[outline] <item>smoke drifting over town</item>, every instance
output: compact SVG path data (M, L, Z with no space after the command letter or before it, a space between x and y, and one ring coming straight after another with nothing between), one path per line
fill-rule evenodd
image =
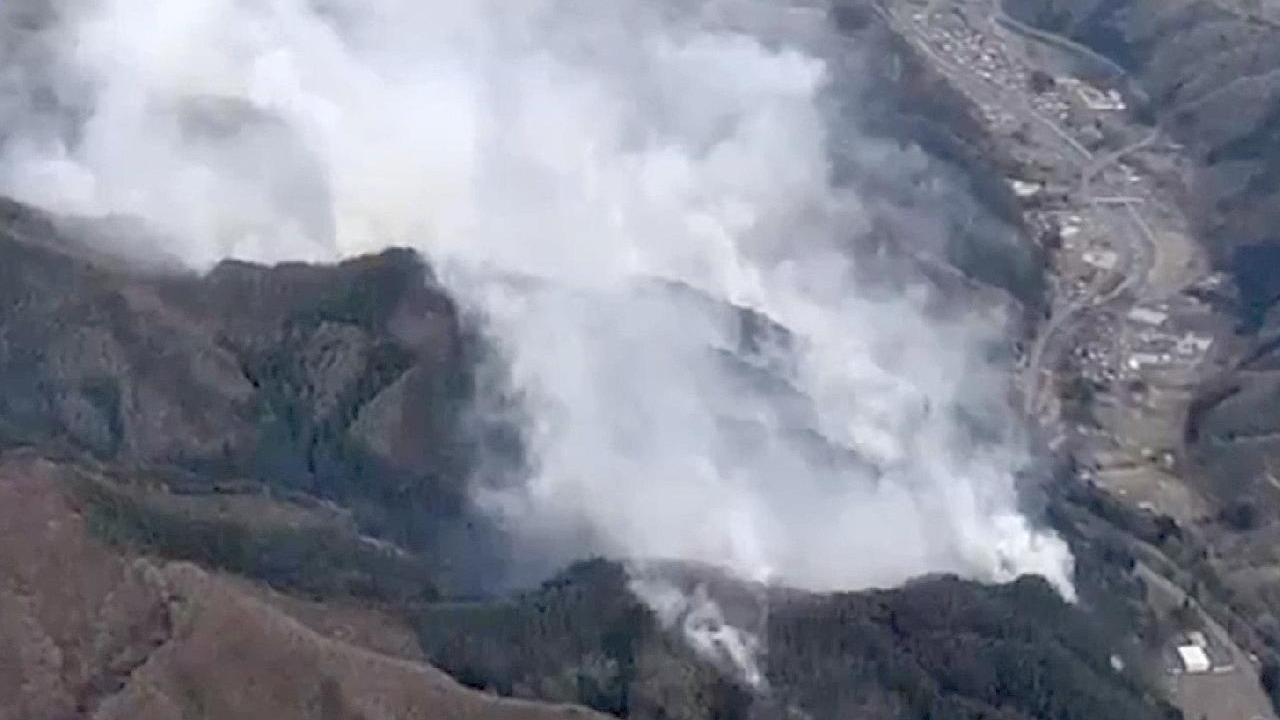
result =
M923 573L946 571L991 580L1038 572L1070 595L1072 560L1064 543L1019 512L1014 476L1027 460L990 346L1006 342L998 314L979 308L933 317L934 291L922 280L872 287L851 246L871 229L869 200L857 184L833 181L832 146L839 140L892 164L901 152L834 123L825 100L834 69L809 47L829 22L821 12L786 10L774 3L532 0L182 0L68 0L45 4L5 3L0 106L0 192L64 214L139 217L165 239L164 250L197 269L229 257L267 261L328 260L394 245L416 247L495 344L507 392L517 406L527 458L519 483L477 477L475 500L542 555L679 559L725 566L750 579L824 590L891 585ZM931 218L917 215L899 228L928 227ZM753 28L790 28L762 39Z

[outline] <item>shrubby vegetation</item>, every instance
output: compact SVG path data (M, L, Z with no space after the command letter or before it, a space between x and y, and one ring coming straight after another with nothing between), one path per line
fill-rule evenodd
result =
M628 591L625 570L615 563L598 560L577 564L536 590L507 600L433 605L415 618L424 650L434 663L468 685L509 695L581 704L622 717L700 720L744 718L752 697L743 687L694 655L684 640L662 631L653 615Z
M84 478L75 484L76 494L84 504L91 528L102 538L135 550L176 560L184 560L266 582L276 588L318 598L352 596L401 605L434 600L438 595L429 568L419 559L376 546L335 523L266 524L245 518L215 516L211 514L167 508L125 490Z
M871 692L890 699L884 717L917 718L1017 718L1092 720L1176 717L1176 713L1153 700L1135 683L1109 666L1110 644L1082 612L1065 604L1043 580L1028 577L1006 586L991 587L946 578L918 582L900 590L808 598L775 609L770 619L768 668L771 682L792 692L798 704L819 717L844 717Z
M690 653L683 643L658 627L653 616L626 593L624 571L612 563L597 561L575 567L538 590L503 602L435 606L417 618L423 645L432 660L471 685L502 693L581 703L625 717L786 717L793 709L821 718L1096 720L1133 720L1177 717L1177 712L1151 698L1137 681L1110 668L1111 643L1104 630L1079 609L1065 604L1043 580L1027 578L1006 586L990 587L948 578L926 579L899 590L831 595L777 593L770 605L764 662L770 691L757 698Z
M204 279L174 278L170 287L115 276L19 245L0 272L0 314L11 341L0 370L0 447L27 444L82 460L86 454L128 478L157 477L164 481L146 489L86 479L76 487L92 527L103 537L132 549L240 574L301 595L366 597L412 616L429 658L470 685L512 695L582 703L623 717L680 720L787 717L793 709L817 718L1158 718L1164 711L1106 663L1107 646L1093 616L1062 604L1042 583L1027 581L999 589L937 578L890 592L813 596L776 594L766 628L768 693L757 696L666 629L630 594L622 567L605 561L582 563L528 593L461 603L459 573L491 574L501 538L468 511L462 482L481 443L487 458L519 455L519 436L467 424L479 348L455 325L457 314L420 282L424 269L416 258L394 253L328 268L224 266ZM1124 550L1090 539L1081 546L1081 587L1118 588L1116 617L1128 611ZM449 338L426 350L402 339L391 325L408 297L423 323L438 321ZM402 389L418 417L390 417L359 433L359 420L375 399ZM90 340L114 351L113 362L97 363L94 353L78 353L70 365L49 362L35 350ZM787 340L765 317L741 317L743 351ZM128 283L137 294L172 303L173 324L158 322L125 300ZM209 512L227 491L263 502L242 512ZM1144 522L1143 535L1176 544L1178 527ZM404 434L395 448L374 450L364 443L387 429ZM404 553L364 539L364 532L409 548ZM1102 517L1115 509L1100 505L1090 509Z

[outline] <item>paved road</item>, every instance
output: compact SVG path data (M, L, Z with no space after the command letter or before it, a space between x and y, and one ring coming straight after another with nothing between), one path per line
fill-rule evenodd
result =
M1140 202L1119 202L1099 195L1094 180L1125 157L1156 142L1160 134L1158 126L1133 143L1101 156L1089 151L1053 119L1040 115L1031 104L1027 92L1001 105L1046 128L1060 141L1061 155L1075 162L1080 174L1078 197L1091 208L1094 222L1102 222L1114 249L1124 257L1121 282L1107 292L1103 283L1115 278L1103 278L1079 297L1054 308L1030 349L1025 378L1025 408L1030 416L1040 416L1049 385L1043 381L1058 354L1066 349L1064 341L1082 323L1089 322L1091 309L1129 297L1130 306L1149 291L1149 274L1158 261L1159 242ZM1173 680L1174 698L1191 719L1204 717L1210 720L1276 720L1268 701L1260 687L1252 660L1233 641L1224 627L1197 606L1206 630L1219 647L1226 648L1233 661L1216 672L1202 675L1181 675ZM934 60L940 69L959 83L975 83L971 73L936 52L911 23L897 20L892 13L883 13L895 28ZM1154 592L1165 594L1168 603L1180 604L1186 596L1184 590L1140 563L1136 570ZM994 37L1003 38L1010 28L998 0L948 0L954 2L988 2L986 16ZM931 0L931 9L947 0ZM1059 48L1070 47L1070 42L1053 44ZM1006 98L1017 90L1005 89Z
M1114 301L1127 293L1139 294L1154 263L1157 249L1154 234L1134 202L1123 204L1131 226L1126 232L1118 222L1109 223L1114 247L1125 259L1124 279L1109 292L1103 294L1103 289L1111 278L1102 276L1078 298L1053 312L1034 342L1027 366L1024 409L1029 416L1037 416L1043 411L1048 386L1043 380L1051 375L1051 369L1046 367L1045 359L1056 354L1047 352L1053 342L1086 319L1091 309ZM1154 128L1140 140L1105 155L1097 156L1085 148L1054 120L1028 109L1069 141L1067 145L1088 162L1081 168L1078 196L1096 210L1103 200L1093 192L1092 179L1130 154L1151 144L1159 137L1160 128ZM987 21L997 36L1002 27L1012 27L1042 42L1055 37L1028 27L1005 14L1001 0L991 0ZM1063 38L1055 46L1076 51L1098 60L1095 52ZM1115 70L1123 70L1111 63Z
M1158 248L1154 233L1135 202L1123 203L1128 223L1108 222L1113 247L1124 257L1124 279L1109 292L1102 291L1112 278L1102 276L1079 297L1054 311L1036 338L1027 364L1024 401L1024 409L1029 416L1038 416L1043 411L1049 384L1044 380L1052 374L1051 365L1046 367L1046 358L1056 358L1056 353L1047 352L1059 337L1069 335L1078 323L1086 321L1092 308L1113 302L1128 293L1139 295L1145 287L1149 272L1154 267ZM1130 154L1155 142L1160 133L1158 126L1138 141L1102 156L1097 156L1085 148L1054 120L1040 116L1041 121L1057 129L1056 134L1070 138L1068 146L1088 162L1081 168L1078 196L1095 210L1095 216L1101 217L1102 198L1094 193L1093 179ZM1055 47L1079 52L1098 63L1097 53L1071 41L1030 28L1005 14L1001 0L987 0L990 4L986 17L994 35L1002 36L1001 28L1012 28L1041 42L1056 38ZM1121 68L1107 61L1116 70L1123 72Z
M1116 249L1125 259L1125 277L1115 289L1103 295L1103 288L1112 278L1101 278L1081 296L1054 308L1032 344L1024 377L1024 409L1029 416L1038 416L1045 402L1048 385L1044 380L1058 353L1052 352L1059 338L1067 336L1100 303L1111 302L1126 293L1143 287L1154 260L1155 249L1154 234L1134 203L1124 205L1125 221L1111 221L1108 229ZM1081 180L1082 198L1095 207L1101 204L1093 193L1092 179L1128 154L1153 142L1159 133L1155 131L1138 142L1098 158L1057 121L1038 112L1032 104L1029 91L993 86L990 90L999 97L1003 107L1020 115L1024 119L1049 131L1049 136L1057 139L1062 157L1075 164ZM937 52L916 26L875 3L875 10L897 31L928 56L938 68L961 87L975 83L972 71L959 66ZM1004 13L999 0L982 0L987 4L983 14L993 36L1003 37L1001 22ZM945 0L933 0L928 7L932 11Z
M1154 232L1139 209L1142 202L1141 198L1134 198L1130 201L1121 203L1126 221L1131 224L1131 231L1127 233L1118 233L1116 237L1127 237L1129 242L1120 244L1119 248L1125 257L1125 271L1123 280L1109 292L1095 297L1094 305L1106 305L1127 294L1140 297L1146 289L1150 271L1156 263L1159 246ZM1161 128L1157 127L1137 141L1098 159L1081 173L1080 194L1097 212L1101 212L1101 206L1113 204L1115 198L1101 197L1093 192L1092 179L1128 155L1152 144L1159 138Z
M1118 162L1130 154L1151 145L1159 138L1160 128L1156 127L1137 141L1105 155L1097 156L1092 163L1081 172L1081 178L1079 186L1079 192L1082 197L1093 198L1092 187L1092 178L1105 171L1109 166Z
M1157 127L1136 142L1102 156L1096 156L1055 119L1041 114L1032 104L1029 90L988 85L988 90L1000 98L1001 105L1024 119L1049 131L1049 136L1057 139L1061 157L1075 164L1079 177L1079 196L1092 209L1096 220L1102 220L1114 250L1124 259L1121 282L1108 292L1104 289L1114 278L1101 277L1080 296L1054 307L1031 347L1024 373L1024 410L1029 416L1039 417L1044 409L1051 385L1047 381L1060 351L1061 339L1069 336L1098 306L1115 302L1126 295L1139 296L1146 290L1149 273L1156 264L1159 247L1157 239L1136 198L1122 202L1095 194L1093 179L1128 155L1155 142L1160 135ZM936 51L915 25L877 3L872 6L895 30L928 56L939 69L961 87L972 87L976 81L972 71L959 66ZM993 37L1004 38L1009 27L1021 29L1025 27L1005 14L1000 0L931 0L927 12L949 2L982 2L985 6L981 12ZM1074 48L1097 62L1096 53L1062 37L1054 46L1066 49ZM1035 31L1034 38L1044 43L1046 33ZM1119 211L1104 210L1103 205L1119 205ZM1005 42L1006 51L1013 52L1012 44ZM1028 66L1028 58L1019 58Z
M1079 172L1078 197L1090 208L1093 221L1102 223L1114 250L1124 257L1121 282L1107 292L1104 285L1115 277L1103 278L1079 297L1054 307L1030 349L1024 382L1026 409L1029 416L1040 416L1049 385L1043 381L1058 354L1067 349L1063 340L1090 317L1090 310L1130 297L1129 306L1152 290L1147 285L1151 271L1157 264L1160 245L1139 197L1126 201L1099 195L1094 180L1128 155L1154 143L1161 136L1158 126L1133 143L1102 155L1095 155L1053 119L1036 112L1027 90L988 86L977 92L984 99L996 94L1003 108L1050 132L1041 135L1058 139L1058 154ZM1233 660L1214 674L1178 676L1173 686L1175 698L1191 720L1204 716L1210 720L1277 720L1257 681L1256 670L1248 656L1234 643L1226 629L1197 607L1206 629L1219 647L1226 648ZM891 26L916 46L959 86L973 88L979 84L972 72L936 52L916 25L876 5L876 9ZM1002 39L1021 28L1006 21L1000 0L929 0L930 12L947 3L983 3L991 36ZM1181 604L1186 592L1141 563L1136 570L1154 592L1163 593L1169 603ZM1068 48L1075 44L1065 40L1054 47ZM1005 42L1006 51L1013 52L1017 49ZM1034 39L1045 41L1037 32Z
M1192 600L1191 604L1199 616L1204 630L1214 646L1225 649L1231 660L1227 665L1219 664L1213 672L1201 674L1181 674L1170 678L1174 695L1187 720L1276 720L1269 701L1258 681L1254 664L1248 654L1235 643L1226 629ZM1179 606L1187 599L1187 592L1140 561L1135 564L1135 572L1147 585L1150 592L1164 595L1166 605Z
M1007 14L1003 5L1003 0L994 0L990 20L996 29L1006 29L1022 36L1080 56L1099 66L1107 68L1109 72L1117 77L1122 77L1127 74L1125 69L1112 60L1069 38L1044 31L1026 24Z
M914 45L932 60L937 68L950 77L958 87L974 81L973 71L959 66L933 49L928 38L921 35L916 27L883 7L877 2L873 2L871 7L900 35L912 41ZM1094 154L1056 122L1042 115L1034 109L1028 96L1021 92L1012 92L1005 88L992 87L1000 97L1006 108L1019 112L1023 118L1041 126L1053 134L1074 153L1091 160ZM954 0L936 0L940 3Z

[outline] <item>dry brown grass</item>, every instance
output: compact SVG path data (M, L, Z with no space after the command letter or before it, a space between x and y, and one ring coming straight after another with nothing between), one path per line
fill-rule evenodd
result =
M584 709L503 700L466 689L438 670L418 660L410 632L391 618L352 604L333 606L290 599L241 580L215 575L192 565L122 556L90 536L84 519L61 489L57 464L26 458L0 461L0 699L0 720L60 720L79 717L103 720L299 720L466 719L554 720L597 717Z

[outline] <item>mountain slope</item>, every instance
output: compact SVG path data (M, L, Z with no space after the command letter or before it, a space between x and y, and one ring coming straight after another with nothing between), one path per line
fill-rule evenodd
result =
M296 264L269 268L226 262L205 275L141 272L85 252L52 220L30 208L6 205L9 222L0 229L0 427L0 449L25 446L135 469L171 491L191 495L276 493L280 497L339 504L356 530L430 555L441 575L465 590L481 570L498 577L496 537L482 518L469 516L462 485L478 433L466 416L471 367L457 312L414 253L392 251L326 268Z
M1129 718L1159 718L1165 712L1135 677L1111 672L1106 657L1122 639L1098 634L1094 615L1066 606L1042 583L1024 581L1003 589L939 579L894 592L811 596L780 591L768 598L766 693L754 692L723 658L705 657L633 595L623 568L603 560L574 567L540 587L511 595L493 589L514 558L501 533L467 503L466 472L477 453L518 452L498 428L477 425L469 410L480 345L417 256L397 250L329 265L223 263L206 275L144 272L76 246L76 235L29 208L11 205L0 248L0 450L8 454L0 478L1 603L0 659L0 689L19 699L10 718L562 717L585 711L505 702L461 689L420 657L474 688L553 703L573 703L628 718L766 718L791 716L1073 718L1101 710ZM749 314L740 314L742 342L785 341L785 331ZM681 592L694 596L704 576L693 572ZM913 628L894 627L895 613L914 613ZM1072 638L1047 631L1071 627Z
M161 720L185 718L303 719L452 718L568 719L593 717L584 710L505 701L465 689L427 664L366 648L395 636L395 623L368 611L300 613L296 603L284 603L245 584L184 564L120 554L91 536L86 515L67 495L65 481L69 469L47 461L11 457L0 464L0 694L0 718L19 720L66 718Z
M707 676L627 591L627 573L615 563L596 561L576 565L539 588L510 600L429 607L417 616L425 653L442 667L474 684L556 700L579 700L632 717L787 717L797 709L815 718L882 718L1123 719L1177 717L1177 713L1153 697L1139 679L1111 668L1111 642L1089 614L1065 604L1045 582L1031 577L997 588L946 578L924 579L897 590L823 595L751 588L706 569L677 572L671 582L691 598L706 597L725 618L706 626L714 631L723 621L760 634L763 689L754 698L735 671L736 683ZM654 697L698 699L698 705L652 705ZM696 609L676 620L676 629L696 627Z

